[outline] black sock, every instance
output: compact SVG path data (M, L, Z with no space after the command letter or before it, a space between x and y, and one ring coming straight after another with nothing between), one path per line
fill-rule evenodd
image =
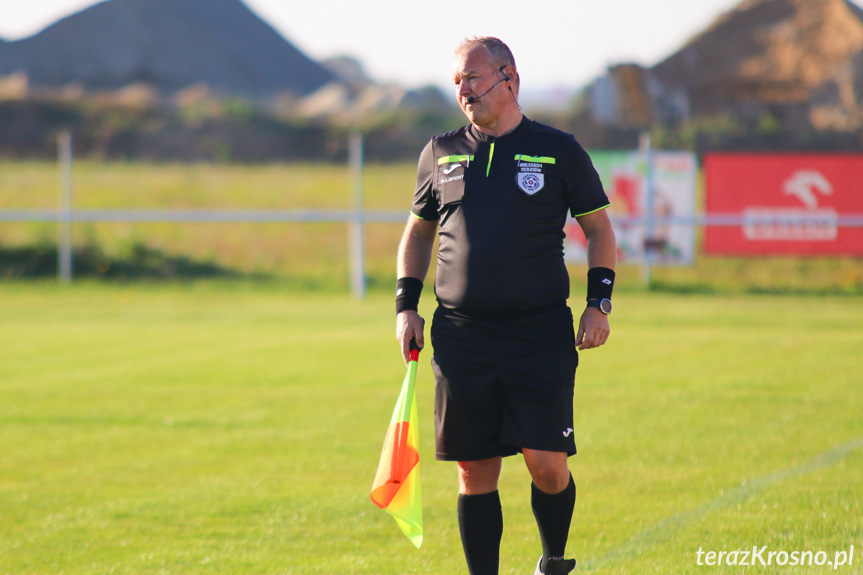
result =
M463 547L470 575L498 575L500 545L503 529L502 510L498 490L488 494L474 495L458 494L458 519Z
M573 514L576 497L576 487L571 474L568 486L561 492L557 494L548 494L543 492L532 482L531 506L538 525L543 549L542 571L546 572L547 560L551 557L563 557Z

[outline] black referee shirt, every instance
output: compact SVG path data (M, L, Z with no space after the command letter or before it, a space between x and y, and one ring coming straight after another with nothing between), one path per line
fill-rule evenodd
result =
M471 125L433 138L421 153L412 213L425 220L440 220L440 240L435 287L436 297L444 307L466 315L502 315L539 309L565 303L569 295L569 277L564 263L563 242L567 210L575 217L609 207L609 202L589 156L571 135L525 118L515 130L499 138L488 137Z

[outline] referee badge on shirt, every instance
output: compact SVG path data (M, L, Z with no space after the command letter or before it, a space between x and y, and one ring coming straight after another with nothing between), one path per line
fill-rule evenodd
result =
M516 177L518 187L525 193L531 196L543 189L545 182L545 177L543 170L545 164L556 164L555 158L547 157L538 157L522 154L518 154L514 157L517 162L518 171Z
M529 195L533 195L542 189L544 185L544 176L542 173L520 172L517 175L517 183L520 189Z

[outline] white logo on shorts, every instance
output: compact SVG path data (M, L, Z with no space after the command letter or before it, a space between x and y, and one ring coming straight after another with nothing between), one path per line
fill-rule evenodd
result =
M567 428L566 430L562 432L562 433L564 437L568 437L573 433L573 429L571 428Z

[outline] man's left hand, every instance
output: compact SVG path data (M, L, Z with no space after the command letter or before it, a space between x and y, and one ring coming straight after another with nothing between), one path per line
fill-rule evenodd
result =
M606 343L610 334L610 327L608 317L596 308L588 307L583 313L580 319L578 331L576 337L576 346L578 350L585 350L599 347Z

